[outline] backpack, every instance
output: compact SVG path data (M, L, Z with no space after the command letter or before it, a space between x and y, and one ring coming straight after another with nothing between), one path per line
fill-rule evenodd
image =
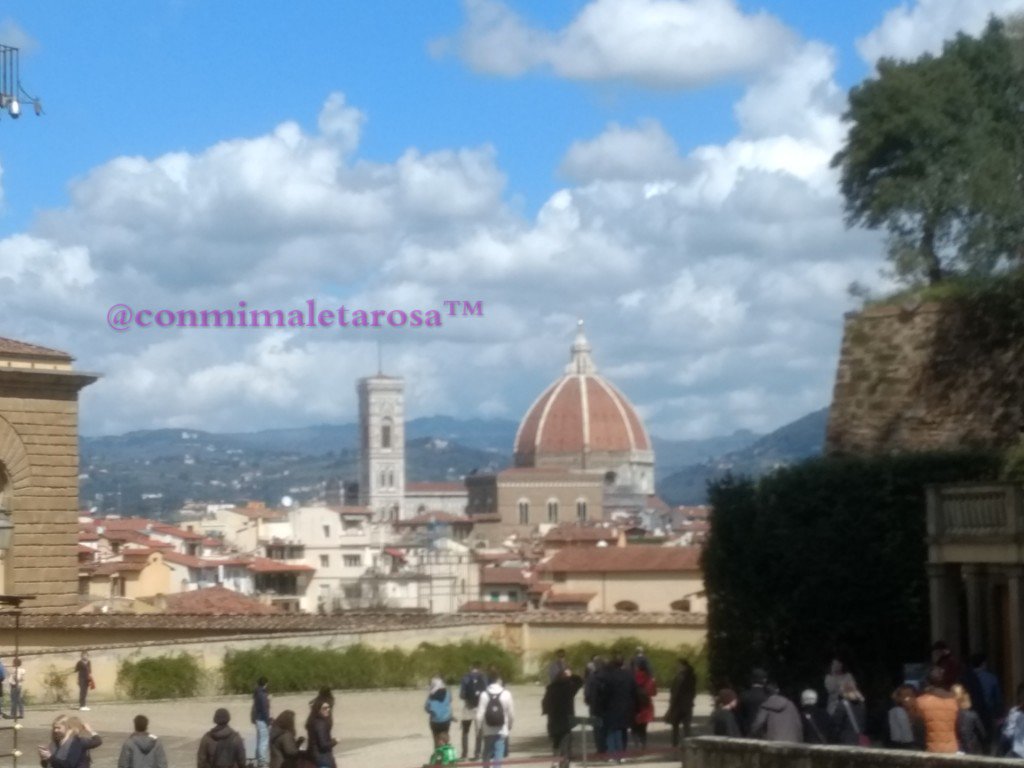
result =
M4 666L2 662L0 662L0 682L4 681L6 677L6 671Z
M505 717L504 708L500 700L501 692L494 694L488 693L489 700L485 708L484 719L485 724L492 727L503 727L505 723Z

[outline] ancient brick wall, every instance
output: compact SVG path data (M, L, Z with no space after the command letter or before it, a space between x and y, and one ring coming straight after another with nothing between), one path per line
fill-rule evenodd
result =
M874 307L847 316L826 437L826 453L859 455L900 452L973 448L1005 449L1018 443L1024 432L1024 335L997 313L987 314L980 307L950 302Z
M57 611L77 608L77 600L78 415L77 392L84 378L72 375L0 372L0 458L12 488L10 503L14 532L4 588L6 594L30 595L36 598L24 605L28 611Z

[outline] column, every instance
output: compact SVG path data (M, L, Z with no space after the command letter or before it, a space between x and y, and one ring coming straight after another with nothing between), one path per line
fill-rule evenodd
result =
M969 653L988 652L988 644L986 640L988 583L986 566L979 564L964 564L961 569L965 582L968 636L967 641Z
M1007 577L1009 610L1007 618L1010 629L1010 644L1007 650L1010 662L1011 672L1011 678L1013 682L1024 680L1024 638L1022 634L1024 630L1024 566L1016 565L1002 567Z
M944 640L951 649L958 649L958 608L956 591L952 588L951 565L943 563L927 563L927 570L929 581L930 626L932 641Z

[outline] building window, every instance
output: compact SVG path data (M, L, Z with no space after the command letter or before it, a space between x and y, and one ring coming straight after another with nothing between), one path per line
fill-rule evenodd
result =
M496 602L500 601L500 593L496 591L489 592L489 600L492 602Z
M518 593L514 591L509 591L507 594L509 602L516 602L518 598Z
M323 528L323 532L325 540L330 538L330 526L328 525L324 525Z
M578 521L583 522L587 521L587 504L585 500L578 500L576 503L576 509Z
M395 488L394 471L389 469L387 475L388 473L388 477L387 488Z
M392 423L390 418L384 418L381 428L381 448L386 449L390 449L392 446Z
M525 500L520 500L518 503L518 507L519 525L529 525L529 502Z
M559 506L557 500L549 500L547 503L547 517L549 523L557 523L559 518Z
M345 567L360 567L362 564L362 559L361 555L355 554L357 555L343 555L343 562Z
M319 556L320 563L320 567L325 568L329 567L329 555L324 554Z

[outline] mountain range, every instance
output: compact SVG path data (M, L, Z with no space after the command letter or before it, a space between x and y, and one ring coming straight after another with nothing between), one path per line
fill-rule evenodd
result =
M217 433L191 429L166 429L139 431L113 436L80 438L80 494L83 504L105 513L136 514L170 519L185 502L228 503L253 499L276 505L286 495L301 503L319 497L328 478L350 482L358 479L358 428L357 424L323 425L239 433ZM806 416L765 436L746 431L700 440L674 440L652 437L657 463L656 481L658 493L671 505L703 503L707 481L728 472L754 475L821 453L827 416L826 408ZM458 480L473 471L495 471L509 466L518 422L500 419L458 419L442 415L410 420L405 424L407 481Z

